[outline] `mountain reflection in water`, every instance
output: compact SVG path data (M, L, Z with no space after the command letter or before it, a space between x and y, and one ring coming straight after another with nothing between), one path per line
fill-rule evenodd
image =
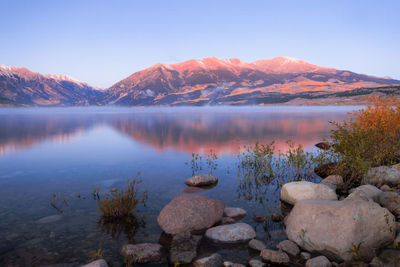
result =
M110 127L140 143L160 151L169 149L189 153L206 153L211 149L218 154L237 154L239 146L252 145L256 142L268 143L275 139L275 145L278 150L284 150L286 146L286 141L290 139L308 148L323 138L328 137L331 126L327 121L342 121L345 115L344 108L325 108L330 111L325 113L324 108L293 108L289 107L271 108L214 108L177 108L173 109L161 108L138 110L140 109L79 109L69 113L67 109L45 109L44 111L30 110L14 112L8 109L0 113L0 154L6 154L11 151L23 150L46 141L65 143L73 138L83 134L89 130L101 126Z

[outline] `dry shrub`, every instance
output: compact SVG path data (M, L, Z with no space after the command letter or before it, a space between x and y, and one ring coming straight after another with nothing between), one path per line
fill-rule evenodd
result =
M400 162L400 100L390 96L385 97L379 96L368 97L370 103L367 108L349 113L349 118L342 123L334 123L337 128L333 130L331 136L333 145L332 146L333 152L338 154L340 158L340 164L338 164L338 170L345 178L349 186L356 186L362 176L370 167L374 167L382 165L389 165Z

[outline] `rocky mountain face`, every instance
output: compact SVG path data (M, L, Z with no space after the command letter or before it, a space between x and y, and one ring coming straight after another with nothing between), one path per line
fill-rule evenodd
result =
M359 74L351 72L316 66L301 60L285 57L278 57L270 59L257 61L250 63L244 62L238 59L229 59L207 58L200 60L192 60L175 64L157 64L147 69L135 73L109 88L101 97L101 103L120 105L198 105L279 103L284 101L289 95L289 101L294 96L312 93L337 92L345 91L363 87L377 87L387 85L400 84L400 81L387 78L382 78Z
M359 88L370 88L400 85L400 81L389 78L382 78L360 74L352 72L317 66L298 59L286 57L278 57L270 59L262 60L249 63L234 58L230 59L207 58L200 60L191 60L175 64L157 64L149 68L135 73L105 90L98 90L85 83L74 80L64 75L43 75L31 71L25 68L9 67L0 65L0 104L17 105L57 106L76 105L111 105L134 106L159 105L211 105L230 104L241 105L283 103L299 98L304 99L312 98L314 103L320 99L331 97L333 93L350 92ZM375 91L369 89L368 94Z
M44 75L33 72L25 68L11 67L0 65L0 104L23 106L25 105L34 106L59 106L82 105L95 105L98 97L102 92L85 83L73 79L64 75Z

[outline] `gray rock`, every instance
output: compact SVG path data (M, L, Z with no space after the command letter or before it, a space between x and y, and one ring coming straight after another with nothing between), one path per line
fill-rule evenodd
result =
M318 199L337 200L337 196L335 190L324 184L316 184L311 182L303 181L298 182L292 182L284 184L281 190L281 200L287 203L294 205L297 201L307 199Z
M390 167L400 171L400 163L396 164L391 166Z
M286 231L288 238L305 250L318 252L328 257L339 261L352 259L351 249L353 244L361 244L362 247L379 248L392 243L394 236L395 223L394 216L388 210L381 207L378 204L358 199L348 199L341 201L315 200L307 200L299 201L288 216L286 222Z
M269 262L275 264L285 265L289 265L290 259L288 255L284 252L280 251L276 251L268 249L264 249L263 251L262 249L260 256L261 256L263 261Z
M249 244L248 244L250 248L254 250L261 251L266 248L266 245L261 241L255 239L251 239L253 240L250 240Z
M221 266L223 261L222 256L216 253L215 253L211 255L210 256L201 258L194 261L193 264L194 267L219 267Z
M298 248L297 244L292 241L288 240L282 240L277 246L278 249L282 251L287 253L289 256L296 257L299 255L300 251L299 246Z
M204 186L216 184L218 182L218 178L215 176L211 174L198 174L186 180L184 183L189 186Z
M185 233L178 234L174 236L171 242L170 253L170 259L171 263L178 262L182 264L186 264L191 263L193 259L197 256L197 249L200 242L202 238L202 236L191 235L190 232L183 232Z
M36 223L41 224L51 223L56 222L62 219L62 215L50 215L52 216L47 216L40 219L36 221Z
M329 175L329 176L322 180L321 179L321 183L328 183L332 184L336 186L340 186L343 185L344 181L343 182L343 177L339 175Z
M232 218L236 220L240 220L246 217L247 213L244 209L236 207L225 207L224 212L224 216Z
M379 260L376 262L380 262L384 264L382 265L379 266L394 266L398 267L399 265L400 254L400 250L390 249L384 249L381 253L378 258Z
M365 185L362 185L349 191L350 193L347 199L360 199L368 201L371 200L376 200L376 199L382 192L381 190L374 186L369 184Z
M82 267L108 267L108 266L105 260L104 259L100 259L89 263L85 265L80 266Z
M237 243L243 243L248 241L256 237L256 234L253 228L249 225L245 223L234 223L236 224L222 225L214 227L207 230L205 236L210 240L217 243L228 243L232 244Z
M221 221L223 214L225 205L221 201L214 199L209 199L203 196L195 195L182 195L175 198L162 209L157 219L157 221L161 228L168 234L175 235L186 231L195 232L203 231L208 228Z
M377 201L381 206L386 208L398 219L400 219L400 196L398 193L394 192L383 192L377 197Z
M307 260L306 265L306 267L331 267L332 265L328 259L324 256L320 256Z
M392 188L389 186L385 184L386 185L381 186L380 189L380 190L385 191L392 191Z
M365 175L362 181L362 184L370 184L375 185L380 187L384 184L386 184L392 186L397 186L397 185L400 181L400 170L386 166L381 166L379 167L371 168Z
M370 266L373 267L383 267L384 265L384 264L378 257L374 257L372 261L370 262Z
M300 255L301 259L306 261L310 259L311 258L311 254L307 252L301 252Z
M359 260L363 261L364 262L369 262L376 256L376 252L375 249L368 247L360 247L358 251L358 256Z
M128 257L133 257L133 262L136 263L144 263L157 262L161 261L165 258L165 254L164 253L163 248L160 244L152 243L143 243L139 244L130 244L124 245L122 249L121 254Z
M252 267L264 267L267 265L260 260L256 259L253 259L249 261L249 266Z

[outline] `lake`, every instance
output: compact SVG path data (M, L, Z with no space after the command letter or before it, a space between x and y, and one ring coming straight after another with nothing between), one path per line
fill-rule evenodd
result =
M285 237L282 223L258 223L252 220L253 216L267 216L273 212L279 212L279 191L274 187L266 188L261 201L245 194L237 169L238 154L244 145L253 145L257 142L268 143L274 140L276 148L283 151L287 148L286 140L291 140L302 145L309 151L315 151L314 144L328 137L332 126L328 121L342 121L348 112L359 107L298 107L272 106L264 107L141 108L36 108L0 109L0 241L0 266L38 266L55 263L87 263L90 259L89 252L101 248L105 258L112 267L124 264L119 252L125 242L159 242L162 231L156 220L161 209L174 197L185 193L186 184L182 183L194 173L207 173L211 170L206 160L211 150L217 157L214 173L219 179L217 186L194 193L222 200L226 205L245 208L248 216L243 220L255 227L258 238L272 248ZM100 196L112 188L124 188L127 180L137 177L139 171L140 190L149 192L146 206L138 208L144 222L137 231L118 229L99 223L100 214L92 193L100 185ZM241 248L213 248L202 246L201 254L213 249L232 261L245 263L251 252ZM198 163L201 169L192 169L192 152L203 157Z

